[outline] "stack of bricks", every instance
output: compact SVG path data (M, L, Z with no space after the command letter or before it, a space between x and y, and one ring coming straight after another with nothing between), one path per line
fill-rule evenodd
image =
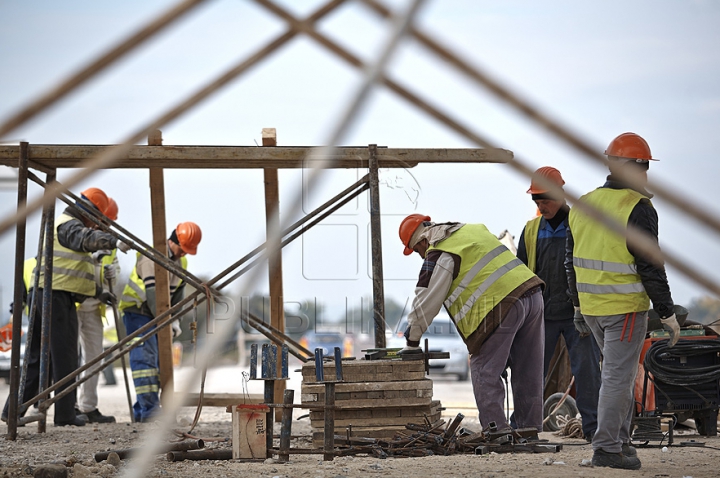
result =
M409 423L425 424L427 419L432 423L440 419L441 409L440 401L432 401L433 381L425 377L424 361L418 360L408 361L392 360L342 361L343 381L335 385L335 434L345 436L350 426L353 437L382 438L392 438L397 431L406 431L405 425ZM303 381L301 389L301 401L304 406L321 405L325 403L325 386L316 382L315 363L305 363L302 368ZM314 446L322 448L324 428L324 411L311 409L310 414ZM324 368L324 376L326 380L335 380L335 368L334 363L327 362Z

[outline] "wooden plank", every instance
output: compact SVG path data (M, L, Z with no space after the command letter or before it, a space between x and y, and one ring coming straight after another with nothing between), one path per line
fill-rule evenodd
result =
M236 169L259 168L309 168L321 161L307 156L317 149L308 147L284 147L260 148L253 146L164 146L160 148L135 145L112 168L143 168L156 167L162 168L203 169L226 168ZM445 148L423 149L378 147L377 155L379 168L410 168L422 163L504 163L513 157L513 152L503 149L451 149ZM50 145L30 144L29 159L42 167L51 168L82 168L82 163L113 147L108 145ZM339 147L334 150L331 156L322 159L332 159L331 163L322 165L326 168L369 168L369 155L367 147ZM0 164L16 168L19 155L19 145L0 145Z
M268 259L269 289L270 315L271 326L283 333L285 332L285 323L283 297L282 255L279 232L280 228L279 209L279 185L277 168L264 168L265 211L266 215L266 238L276 237L269 245L269 249L276 249L275 253L271 254ZM263 147L273 147L277 146L276 128L262 128L262 141ZM274 391L275 401L279 403L278 397L283 397L285 389L285 381L279 380L275 382ZM276 372L278 377L282 377L282 362L278 359ZM281 422L282 410L275 410L275 422Z
M240 404L260 404L264 403L264 398L263 394L226 393L204 393L203 398L203 407L227 407ZM183 406L197 406L199 397L199 393L189 393L183 403Z
M343 361L343 372L344 382L375 382L398 381L410 381L421 380L425 378L424 362L420 361L384 361L382 360L374 361L357 360L359 361ZM311 384L316 382L314 362L302 366L303 383ZM334 376L335 372L335 367L329 363L326 363L324 369L325 376Z
M159 168L149 168L149 175L151 202L151 210L153 237L153 247L163 254L167 255L167 240L164 185L164 179L163 170ZM173 390L172 332L170 327L166 327L158 332L158 335L160 386L162 393L162 401L165 403L172 398ZM155 262L156 316L160 315L170 308L171 302L169 288L169 272ZM148 138L149 148L156 148L162 146L162 137L160 131L156 131Z
M357 427L373 427L396 426L403 426L409 423L418 424L425 424L424 417L405 417L383 418L375 418L359 419L355 418L339 419L336 417L335 421L336 433L340 434L344 427L351 426L355 429ZM319 429L323 427L324 421L322 418L315 420L311 420L311 427ZM434 414L428 414L427 417L432 422L439 420L442 417L439 411Z
M434 400L428 405L416 407L407 407L403 406L387 408L388 407L378 407L366 409L356 409L336 410L336 419L371 419L375 420L382 419L398 419L402 418L408 422L414 421L418 418L422 419L424 415L433 415L441 412L441 405L440 401ZM321 420L324 416L323 411L316 411L310 410L310 420Z
M415 406L420 406L429 405L432 400L432 396L425 397L386 399L369 399L347 400L337 400L335 404L337 409L356 409L361 408L384 407ZM301 395L303 405L311 405L315 403L321 404L324 403L324 395L318 398L315 396L307 396ZM306 398L314 398L314 400L306 400Z
M346 392L360 392L383 391L399 391L432 390L433 386L433 380L429 379L421 379L423 380L407 381L377 382L349 383L341 382L336 384L336 394ZM306 384L304 382L301 386L301 393L324 393L324 385L320 384Z

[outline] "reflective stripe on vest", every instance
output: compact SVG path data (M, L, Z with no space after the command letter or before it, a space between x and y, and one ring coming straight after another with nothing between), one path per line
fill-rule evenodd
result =
M532 272L536 272L537 260L537 239L542 216L539 216L529 221L528 221L525 227L524 239L528 263L528 267Z
M535 275L518 259L482 224L467 224L437 245L429 247L428 251L439 250L460 256L460 269L457 277L453 280L447 297L444 303L463 337L467 338L478 328L488 313L519 286Z
M141 308L143 303L147 301L146 291L144 282L137 273L137 265L133 269L128 282L125 287L122 294L120 303L118 307L121 312L125 309L133 306L139 309ZM183 269L187 270L187 258L183 256L180 260L180 264ZM137 258L139 259L141 254L137 252ZM182 279L176 288L182 284Z
M570 211L569 221L574 240L573 263L576 275L577 289L582 313L595 316L616 315L649 310L650 302L637 270L634 258L627 248L626 238L610 230L605 226L586 215L576 208ZM631 212L641 199L647 198L636 191L625 189L598 188L579 199L604 212L622 224L627 225Z
M60 225L75 219L65 213L56 221L54 239L52 289L76 293L90 297L95 296L96 292L94 264L90 253L78 252L65 247L59 243L57 230ZM41 288L44 283L44 261L41 259L39 284Z

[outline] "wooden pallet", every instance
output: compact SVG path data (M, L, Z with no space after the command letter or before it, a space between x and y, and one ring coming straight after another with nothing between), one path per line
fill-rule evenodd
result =
M431 405L433 380L427 379L413 381L346 383L342 382L335 385L335 405L340 409L394 407ZM302 404L324 403L325 397L325 387L321 384L303 384L301 388L301 400Z
M343 409L335 411L335 419L337 424L339 420L368 420L381 422L388 419L385 423L390 424L389 420L404 420L404 423L419 423L417 419L424 420L424 415L433 415L441 413L441 405L440 401L434 400L427 406L415 406L417 407L406 406L387 408L381 407L357 409ZM323 411L314 411L310 410L310 417L311 421L321 421L325 418Z

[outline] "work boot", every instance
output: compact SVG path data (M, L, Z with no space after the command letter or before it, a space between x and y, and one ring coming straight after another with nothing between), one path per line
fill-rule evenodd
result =
M77 414L74 419L67 421L59 422L55 422L55 426L85 426L88 421L88 417L83 414Z
M98 409L96 409L86 413L89 423L115 423L116 421L115 416L105 416L101 414Z
M623 443L622 445L622 449L621 451L623 455L630 457L636 457L637 453L636 448L632 446L628 443Z
M623 453L612 453L606 452L601 449L594 450L594 453L592 459L592 465L595 467L608 467L621 469L636 470L641 469L641 463L637 456L632 457L624 455Z

